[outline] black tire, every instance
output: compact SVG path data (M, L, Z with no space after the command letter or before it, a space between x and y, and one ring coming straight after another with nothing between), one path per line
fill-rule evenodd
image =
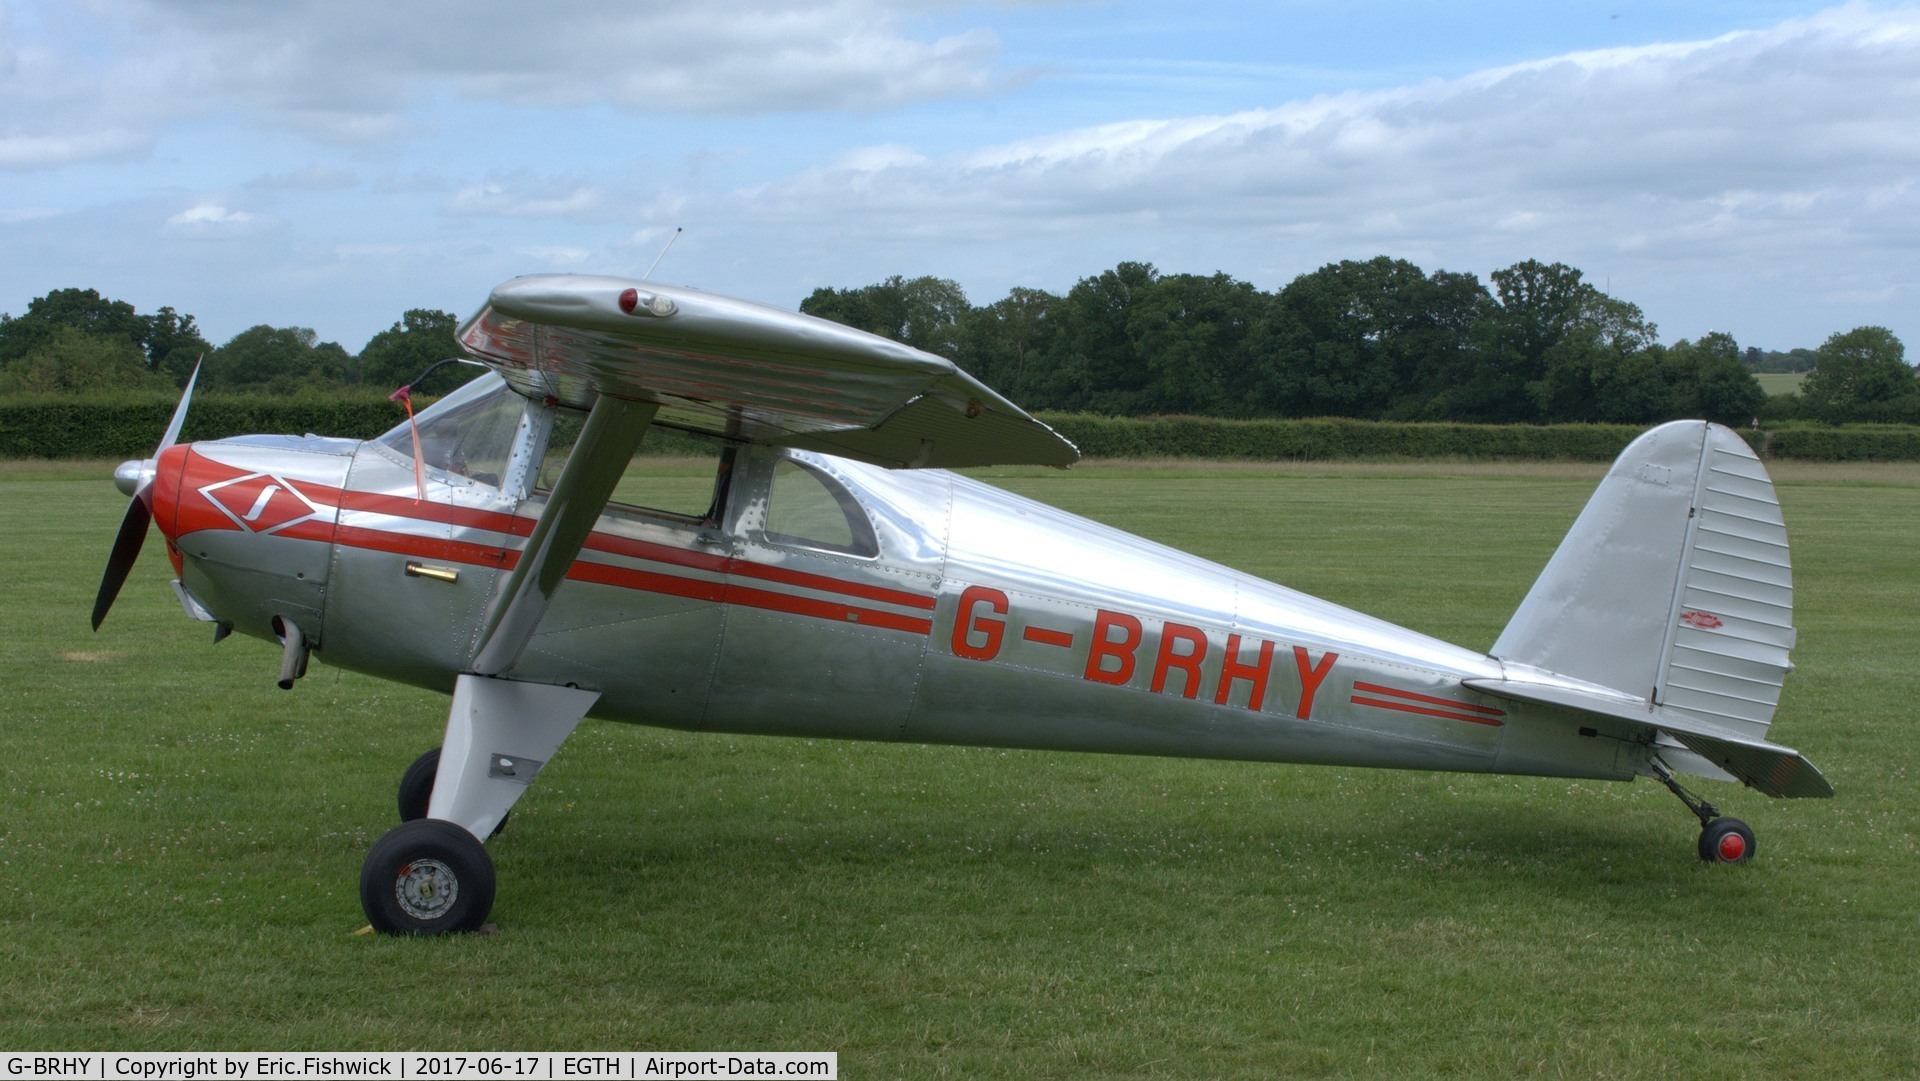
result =
M437 747L419 756L404 773L398 788L398 808L401 822L408 822L426 818L430 805L442 749Z
M382 934L435 935L479 931L489 914L496 890L495 868L483 844L463 827L444 820L424 818L400 824L372 846L363 865L360 886L362 904L371 926Z
M435 785L442 748L436 747L424 753L405 771L398 787L397 802L401 823L426 819ZM490 833L489 838L500 836L510 816L510 810Z
M1703 861L1721 864L1740 864L1750 861L1755 853L1755 840L1753 832L1743 821L1734 818L1722 817L1714 819L1703 827L1698 844L1698 854Z

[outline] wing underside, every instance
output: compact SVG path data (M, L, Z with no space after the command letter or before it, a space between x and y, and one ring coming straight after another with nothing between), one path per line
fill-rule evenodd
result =
M1070 465L1079 454L1067 440L944 358L825 320L687 289L605 277L551 275L515 279L495 289L486 305L460 329L460 344L522 394L585 410L602 394L657 405L657 425L730 438L817 450L891 467L1015 464Z

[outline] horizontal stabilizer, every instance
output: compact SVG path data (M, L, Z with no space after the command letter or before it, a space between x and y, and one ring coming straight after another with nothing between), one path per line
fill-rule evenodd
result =
M1730 776L1770 796L1785 798L1826 798L1835 792L1819 770L1794 750L1748 737L1724 725L1664 707L1657 707L1612 690L1537 671L1530 678L1468 679L1462 685L1494 697L1567 709L1626 724L1626 736L1664 734ZM1620 724L1608 726L1620 733Z
M1828 798L1834 796L1834 789L1817 768L1795 751L1764 742L1717 738L1696 734L1676 732L1672 735L1690 750L1752 787L1770 796L1785 798Z

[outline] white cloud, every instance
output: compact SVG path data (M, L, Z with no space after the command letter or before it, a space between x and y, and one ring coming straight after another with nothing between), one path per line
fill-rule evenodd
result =
M0 210L0 224L21 224L55 219L68 212L56 208L40 206L42 207L19 207Z
M601 209L605 201L604 196L594 188L573 182L538 178L521 171L497 175L458 189L446 203L446 212L457 215L544 218L590 216Z
M1844 218L1847 205L1910 208L1920 147L1920 14L1849 7L1768 30L1687 43L1583 53L1386 91L1328 96L1235 114L1109 124L929 160L892 146L738 194L737 203L764 221L834 211L877 232L902 226L972 235L988 222L1007 227L1131 221L1146 213L1166 226L1277 235L1303 228L1324 237L1391 237L1399 245L1448 245L1487 229L1550 243L1574 232L1606 237L1624 222L1748 249L1767 231L1792 226L1816 200Z
M166 222L168 228L190 235L203 236L226 236L249 233L266 223L266 219L250 212L234 210L216 203L199 203L169 217Z
M683 0L617 5L581 0L528 4L504 0L452 0L399 4L383 0L291 0L181 4L162 0L67 0L38 7L35 34L22 35L0 21L0 100L10 103L0 127L0 168L33 168L142 152L164 125L179 118L226 114L338 144L389 141L429 130L413 110L438 93L521 108L604 106L634 114L731 114L881 109L934 99L985 94L1009 83L997 66L998 40L984 29L927 39L904 30L905 14L927 5L866 0L795 5L779 0Z
M561 246L533 246L517 249L517 253L534 260L551 269L571 269L588 267L595 254L592 250L586 248Z
M19 299L75 282L105 286L144 273L157 293L194 279L207 297L251 286L260 301L283 304L312 279L299 303L371 304L364 325L384 328L395 315L379 298L433 285L459 296L539 266L643 273L677 224L689 229L660 272L674 279L790 305L818 284L856 285L895 273L953 276L982 301L1017 283L1059 290L1122 259L1149 259L1172 271L1226 271L1270 288L1323 262L1388 253L1434 268L1483 272L1529 257L1570 262L1647 309L1670 336L1738 326L1740 304L1771 326L1826 322L1820 336L1764 337L1756 344L1805 344L1858 321L1900 324L1920 285L1920 8L1850 5L1762 30L1719 34L1743 19L1721 15L1701 40L1574 52L1419 82L1435 66L1380 46L1379 77L1318 80L1294 97L1230 62L1156 55L1162 36L1124 39L1142 57L1068 56L1083 31L1066 18L1010 18L1011 0L830 0L810 7L767 0L663 0L641 4L338 0L0 0L0 173L12 207L61 207L59 218L10 218L9 241L33 247L4 280ZM1234 89L1176 113L1157 75L1220 68ZM1052 65L1046 79L1021 84L985 24L1006 26L1012 52ZM123 237L173 217L139 265ZM1234 17L1284 19L1249 5Z
M151 137L123 130L106 129L48 134L22 134L0 135L0 170L23 170L46 169L82 162L132 158L145 153L151 148Z

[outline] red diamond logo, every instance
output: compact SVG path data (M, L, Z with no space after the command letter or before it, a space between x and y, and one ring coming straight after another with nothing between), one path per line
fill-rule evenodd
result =
M270 533L314 516L321 510L289 481L271 474L256 473L199 489L200 493L223 512L240 528L257 533Z
M1679 620L1701 629L1716 629L1723 626L1723 621L1710 613L1697 610L1690 610L1680 613Z

